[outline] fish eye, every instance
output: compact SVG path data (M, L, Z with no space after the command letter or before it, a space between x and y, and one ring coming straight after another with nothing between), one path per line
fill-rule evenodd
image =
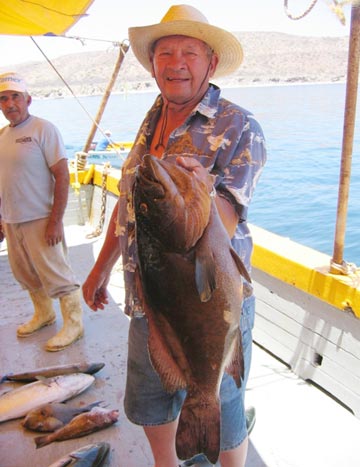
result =
M146 203L140 203L139 207L140 211L142 214L146 214L148 211L148 207Z

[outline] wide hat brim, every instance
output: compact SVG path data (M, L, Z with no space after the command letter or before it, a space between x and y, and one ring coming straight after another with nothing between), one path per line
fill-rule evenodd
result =
M209 24L201 22L185 20L177 20L141 27L133 27L128 29L130 44L134 54L138 60L147 71L151 72L150 52L154 42L163 37L175 35L181 35L195 38L201 40L209 45L217 55L219 60L216 70L214 74L213 78L229 75L238 69L243 59L243 53L241 45L237 38L230 32Z

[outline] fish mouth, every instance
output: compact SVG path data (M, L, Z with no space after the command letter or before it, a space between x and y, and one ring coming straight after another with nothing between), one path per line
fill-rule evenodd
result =
M175 187L171 178L165 169L161 166L161 161L154 156L148 154L144 156L143 163L137 170L137 181L141 186L143 192L150 198L157 200L164 199Z
M158 181L152 174L152 173L144 168L139 168L137 175L137 181L141 186L142 191L149 197L153 199L161 199L165 197L165 191L162 185Z

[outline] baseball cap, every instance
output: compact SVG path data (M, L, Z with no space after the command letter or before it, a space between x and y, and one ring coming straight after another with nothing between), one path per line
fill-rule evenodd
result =
M0 74L0 92L7 91L15 91L23 93L27 92L27 87L24 79L18 74L14 72L10 72L6 73Z

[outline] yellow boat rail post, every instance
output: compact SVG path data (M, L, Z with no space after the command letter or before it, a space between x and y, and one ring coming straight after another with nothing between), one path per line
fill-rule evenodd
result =
M360 0L354 0L352 4L348 59L348 65L346 89L346 97L344 115L343 140L340 173L337 212L333 256L330 262L330 272L333 274L341 274L348 275L356 271L356 265L346 263L343 258L345 238L347 213L350 182L353 144L356 110L357 95L359 68L360 44Z

